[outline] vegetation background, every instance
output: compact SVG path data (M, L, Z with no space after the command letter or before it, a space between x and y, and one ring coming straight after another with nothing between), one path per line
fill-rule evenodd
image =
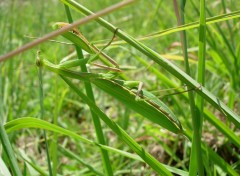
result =
M97 141L91 113L85 100L81 99L58 75L43 68L43 83L39 83L39 69L36 65L37 50L41 50L40 56L56 64L75 50L75 46L71 45L48 41L32 49L15 56L8 60L0 63L0 114L1 122L7 128L6 124L12 120L24 117L41 117L41 88L43 88L43 101L44 113L43 120L57 125L73 132L91 141ZM111 175L111 172L107 172L99 148L91 143L84 143L73 137L51 132L47 130L48 146L53 173L49 173L45 141L44 143L45 133L39 129L22 126L22 130L8 132L8 138L11 144L22 175ZM206 0L205 14L207 18L222 15L228 13L235 13L228 20L207 24L205 44L206 48L205 87L229 107L234 113L239 114L239 94L240 36L240 27L239 14L240 1L228 0ZM175 134L150 121L112 96L93 85L96 105L109 117L120 126L138 143L161 163L166 164L166 168L177 175L187 175L198 166L190 165L191 149L191 141L186 136ZM180 32L174 32L173 27L177 27L177 18L172 1L154 0L142 0L102 17L107 21L136 39L146 37L141 42L185 71L183 54L181 46ZM114 42L104 50L112 58L123 68L123 72L118 79L123 79L143 82L144 89L152 92L171 109L184 128L193 130L190 104L187 99L187 93L180 93L185 84L162 67L137 50L128 43L123 43L120 38L116 37ZM5 54L33 40L53 31L52 25L56 22L68 22L64 4L57 0L41 1L20 0L14 1L0 0L0 56ZM206 175L238 175L240 171L239 116L236 121L227 118L215 107L205 101L204 107L213 118L204 119L202 129L202 140L205 146L209 146L221 159L222 165L217 163L218 158L212 158L208 150L203 157ZM122 141L120 137L111 130L106 123L101 123L106 145L129 153L124 155L107 150L114 175L157 175L158 171L148 163L131 155L132 149ZM93 21L78 28L90 42L101 48L109 42L114 35L103 26ZM199 27L186 30L191 76L196 80L198 75ZM186 2L185 11L185 24L199 21L200 1L191 0ZM98 11L119 2L119 0L101 0L97 1L79 0L77 2L94 12ZM6 175L8 169L14 175L11 159L4 149L4 139L2 141L0 171ZM89 69L93 73L106 73L110 70L97 67L91 65ZM72 19L77 20L85 16L71 8ZM82 81L74 81L78 89L84 91L85 87ZM163 33L157 37L148 37L152 34L167 30L172 34ZM53 39L55 40L70 43L67 39L60 36ZM27 118L24 123L30 122ZM77 67L76 71L81 71Z

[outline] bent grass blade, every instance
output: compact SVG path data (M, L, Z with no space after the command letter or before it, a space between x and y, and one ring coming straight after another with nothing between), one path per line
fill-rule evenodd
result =
M16 158L15 155L15 153L13 149L8 136L6 132L6 130L3 125L1 120L0 123L0 139L2 146L4 150L4 152L9 161L9 164L13 174L15 175L22 176L22 174Z
M104 149L110 152L113 152L121 155L134 160L144 162L144 161L140 156L121 150L108 146L100 144L85 138L75 132L68 130L40 119L29 117L21 117L23 118L18 118L14 120L7 122L4 126L6 130L7 133L10 133L14 131L29 128L43 129L61 134L88 144L94 145L102 149ZM177 174L184 176L188 175L189 174L185 171L166 165L162 164L165 168L170 171ZM144 152L143 149L138 151L143 152Z

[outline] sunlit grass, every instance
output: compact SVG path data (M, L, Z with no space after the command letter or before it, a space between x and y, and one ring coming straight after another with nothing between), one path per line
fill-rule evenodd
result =
M94 44L102 52L114 59L121 69L127 66L132 69L123 70L120 74L108 69L93 69L93 63L105 65L109 61L94 60L87 67L89 74L81 73L87 71L85 65L89 60L77 63L85 67L85 71L69 64L67 68L62 61L68 56L75 62L77 58L76 54L71 55L75 50L75 46L51 42L46 42L5 62L0 63L0 115L6 131L9 135L1 135L1 143L14 146L12 151L10 146L5 155L6 148L3 144L2 159L12 173L20 172L24 175L32 175L37 172L43 175L48 175L44 137L38 129L45 129L49 145L50 157L53 168L53 174L68 175L124 175L152 175L156 173L163 175L170 175L174 173L181 175L187 175L189 171L198 169L200 165L195 165L197 152L203 157L204 171L200 171L199 175L219 175L222 171L230 175L239 175L239 121L239 61L240 46L239 42L239 18L238 9L240 5L238 1L214 3L206 0L205 14L213 24L206 20L206 63L206 67L198 67L198 59L204 55L203 47L199 47L199 34L198 25L192 22L200 21L199 2L191 0L186 2L185 11L186 36L188 44L185 52L192 58L189 63L191 78L185 72L180 36L181 27L176 27L177 21L172 3L156 0L149 4L147 1L139 1L134 4L112 13L101 19L79 27L80 31L90 41L89 48ZM58 21L71 22L70 18L66 17L64 5L59 1L41 2L12 2L2 1L0 5L0 33L1 45L0 54L2 55L34 39L23 36L40 37L54 30L50 27ZM188 94L199 94L205 101L203 115L202 142L199 146L199 151L192 151L192 145L193 135L192 115L189 106ZM83 1L81 5L68 0L61 0L69 5L72 17L76 20L83 17L82 13L89 14L88 10L97 11L118 2L112 1L97 1L94 5L89 1ZM34 118L40 116L40 108L38 72L35 64L37 50L41 50L41 62L40 66L43 70L42 96L45 113L43 120ZM127 86L126 81L143 82L143 95L145 90L159 92L160 99L165 105L156 103L155 98L149 97L141 100L137 99L137 86ZM197 79L198 70L205 72L205 87L199 85ZM84 82L91 83L95 101L84 94L91 89L84 88ZM96 58L101 54L96 51L77 56L80 58ZM94 128L91 112L100 117L102 125ZM177 94L161 97L161 89L172 89ZM116 35L114 42L102 51L101 50L112 38L114 31ZM53 40L69 42L65 37L59 36ZM103 143L96 138L101 133L107 142ZM84 49L84 45L74 40L70 41ZM103 158L99 151L108 152L108 156ZM189 91L183 93L187 84ZM225 13L236 12L226 17ZM19 6L27 13L21 13ZM111 166L113 173L106 166ZM118 66L109 64L113 67Z

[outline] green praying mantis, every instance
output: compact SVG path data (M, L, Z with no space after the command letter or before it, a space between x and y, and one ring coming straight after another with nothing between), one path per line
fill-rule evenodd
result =
M52 63L45 59L38 57L36 64L39 67L43 67L62 76L83 81L90 82L109 94L115 98L122 102L126 105L151 121L158 124L163 127L175 133L182 133L182 127L180 122L173 112L159 99L154 95L146 90L142 89L143 83L139 81L128 81L117 79L119 68L115 61L102 52L106 47L110 45L110 43L113 39L101 50L96 47L92 45L88 41L77 29L73 29L73 30L63 34L63 36L89 53L94 55L92 57L84 59L79 59L66 61L57 65ZM78 72L71 69L80 65L89 63L97 59L97 58L106 59L115 66L115 68L105 67L111 70L107 73L100 73ZM54 28L60 28L68 25L67 23L59 22L54 24Z

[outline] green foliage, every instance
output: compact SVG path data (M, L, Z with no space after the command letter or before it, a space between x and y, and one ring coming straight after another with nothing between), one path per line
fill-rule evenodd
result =
M238 175L240 170L239 159L240 148L239 131L240 126L239 109L239 66L240 40L239 31L240 3L236 1L222 1L217 3L212 1L184 1L178 6L171 6L168 1L155 0L150 3L146 1L138 1L96 20L73 29L56 38L51 42L46 41L36 48L16 56L10 60L0 63L0 106L2 155L0 164L8 175L6 165L14 175L48 174L46 153L49 149L49 168L53 168L53 175L170 175L174 174L179 175L221 175ZM5 54L29 41L53 31L52 24L58 29L71 22L93 13L89 9L96 12L118 1L77 1L72 0L24 2L3 0L0 4L0 55ZM42 83L38 81L37 66L42 72ZM36 67L36 49L42 50ZM143 89L138 88L139 82L143 82ZM46 138L39 130L46 130ZM181 17L176 20L178 9ZM46 141L49 145L42 145ZM44 114L40 112L44 109ZM200 157L204 160L203 164Z

